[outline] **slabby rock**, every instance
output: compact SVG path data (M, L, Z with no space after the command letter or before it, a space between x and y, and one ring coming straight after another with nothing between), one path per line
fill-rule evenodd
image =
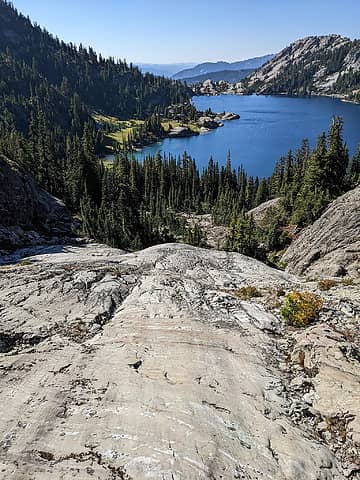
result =
M33 245L41 243L40 233L46 236L72 236L72 220L63 203L39 187L30 175L16 163L0 155L0 180L1 184L0 195L0 249L17 248L26 245Z
M281 328L279 319L266 310L261 298L246 303L237 299L234 290L245 285L272 292L279 288L293 289L299 284L297 278L239 254L206 250L179 244L167 244L129 254L100 245L87 245L33 250L29 265L12 265L2 268L0 279L0 345L4 345L1 353L0 402L7 407L0 419L1 445L0 457L2 478L23 480L34 477L43 479L67 478L75 473L80 480L123 478L140 479L231 479L235 478L285 480L345 480L338 460L330 448L295 424L286 412L293 400L288 398L279 365L285 361L284 354L277 348Z
M247 213L248 215L252 215L254 220L257 224L261 224L265 219L269 211L276 210L279 206L280 198L274 198L276 199L271 199L248 211Z
M281 260L288 265L288 270L297 274L304 274L308 276L341 276L360 277L360 187L357 187L333 201L321 217L310 226L303 230L297 239L293 242L285 253Z

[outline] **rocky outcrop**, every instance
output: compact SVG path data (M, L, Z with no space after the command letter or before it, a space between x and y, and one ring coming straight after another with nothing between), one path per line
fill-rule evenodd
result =
M191 136L198 135L198 132L194 132L187 127L178 126L180 127L176 127L170 130L168 134L169 137L178 138L188 137Z
M218 249L225 249L226 243L226 239L228 232L228 227L221 225L216 225L212 220L211 214L182 214L181 217L185 218L185 219L192 229L197 225L200 227L205 236L207 246L211 248Z
M257 224L262 224L269 213L270 212L277 209L279 206L280 198L276 198L267 201L252 209L247 212L248 215L252 215L252 216L254 220Z
M0 359L0 401L6 408L0 418L1 445L0 466L2 479L56 478L99 479L246 479L301 480L357 478L359 451L358 427L359 411L358 393L359 373L356 351L346 319L358 314L359 286L343 286L342 290L354 292L345 303L343 292L326 294L324 316L317 325L302 332L284 329L278 317L279 296L292 288L318 288L239 254L204 250L180 244L168 244L129 254L100 245L37 248L23 263L1 267L0 284ZM237 298L235 289L247 285L255 286L263 296L244 302ZM336 381L331 381L331 367L337 370ZM336 394L348 399L342 405ZM341 455L335 447L340 438ZM329 319L329 315L338 329L337 334ZM339 332L339 317L345 333Z
M359 87L354 77L355 73L360 71L360 43L357 39L353 41L338 35L329 35L325 36L313 36L298 40L284 49L271 60L246 79L243 83L250 92L254 91L261 94L279 93L294 94L327 94L331 95L344 94L352 96ZM349 79L344 83L349 85L347 89L336 83L343 77ZM334 60L336 56L336 69L334 69ZM291 77L291 85L288 81ZM351 74L353 78L349 81Z
M216 81L208 79L201 83L197 83L191 87L196 95L203 95L214 96L222 94L239 94L245 91L241 83L234 84L224 80Z
M332 202L322 216L312 225L303 230L299 236L289 247L282 259L288 266L289 271L299 274L305 274L309 276L347 276L359 278L360 274L360 187L357 187Z
M198 122L200 126L210 130L213 129L215 129L219 127L219 122L210 117L206 116L204 116L199 118Z
M71 236L71 230L72 220L63 203L58 199L52 196L38 186L32 177L16 163L0 155L0 180L1 184L0 195L0 249L17 248L21 246L38 244L44 241L43 236L50 237Z
M220 119L220 120L225 121L230 121L240 119L240 115L235 113L230 112L226 112Z

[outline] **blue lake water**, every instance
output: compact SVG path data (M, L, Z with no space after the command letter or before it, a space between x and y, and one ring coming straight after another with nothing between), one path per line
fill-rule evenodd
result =
M290 149L294 150L300 146L302 139L308 138L313 147L319 134L328 130L332 117L339 114L344 120L344 137L351 153L354 153L357 145L360 140L360 106L335 99L324 97L301 98L280 96L249 96L221 95L213 97L194 97L193 101L198 110L205 110L210 107L214 112L230 111L240 114L241 119L227 122L224 126L208 133L193 137L177 139L166 139L160 143L146 147L136 155L139 160L150 154L154 154L159 151L180 155L185 151L195 159L200 168L206 165L211 156L222 164L226 161L227 152L230 151L233 166L243 165L248 173L252 175L265 176L271 174L275 162Z

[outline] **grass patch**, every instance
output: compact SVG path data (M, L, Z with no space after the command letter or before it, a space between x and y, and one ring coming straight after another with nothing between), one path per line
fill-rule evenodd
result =
M262 297L262 295L260 291L255 287L251 286L247 286L238 289L234 292L235 296L241 300L250 300L251 298L255 298Z
M200 133L201 130L199 126L194 122L187 123L181 122L174 120L165 120L161 121L161 124L166 133L167 133L172 129L179 127L185 127L189 128L192 132L199 133Z
M25 259L25 260L20 261L18 265L23 266L27 266L32 265L32 262L29 260Z
M293 291L286 295L282 306L280 312L281 315L288 325L299 327L303 327L307 326L316 320L323 306L323 300L321 297L317 296L310 292L305 292Z
M136 119L122 120L118 119L120 118L99 114L95 114L91 117L99 124L101 124L105 127L106 125L110 126L112 131L108 133L104 133L105 143L105 147L109 150L115 150L117 146L123 147L125 143L127 143L130 134L135 132L138 127L144 123L144 121Z
M93 114L92 117L99 125L103 127L104 139L105 147L109 152L113 152L120 148L123 149L129 142L129 137L132 136L134 137L137 130L144 122L143 120L134 119L124 120L115 117L99 114ZM200 127L194 122L186 123L169 119L164 119L161 123L165 133L169 133L171 129L179 127L186 127L195 133L200 133Z

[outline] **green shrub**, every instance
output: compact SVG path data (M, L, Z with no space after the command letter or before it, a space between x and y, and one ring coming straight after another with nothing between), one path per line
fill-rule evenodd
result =
M288 325L299 327L307 326L317 318L323 305L323 299L320 297L315 295L310 292L305 292L293 291L286 295L280 313L282 317Z
M318 287L323 291L327 291L337 285L337 281L330 279L323 279L318 282Z
M251 298L260 297L262 296L261 292L255 287L251 286L248 286L240 288L234 292L237 298L241 300L250 300Z

